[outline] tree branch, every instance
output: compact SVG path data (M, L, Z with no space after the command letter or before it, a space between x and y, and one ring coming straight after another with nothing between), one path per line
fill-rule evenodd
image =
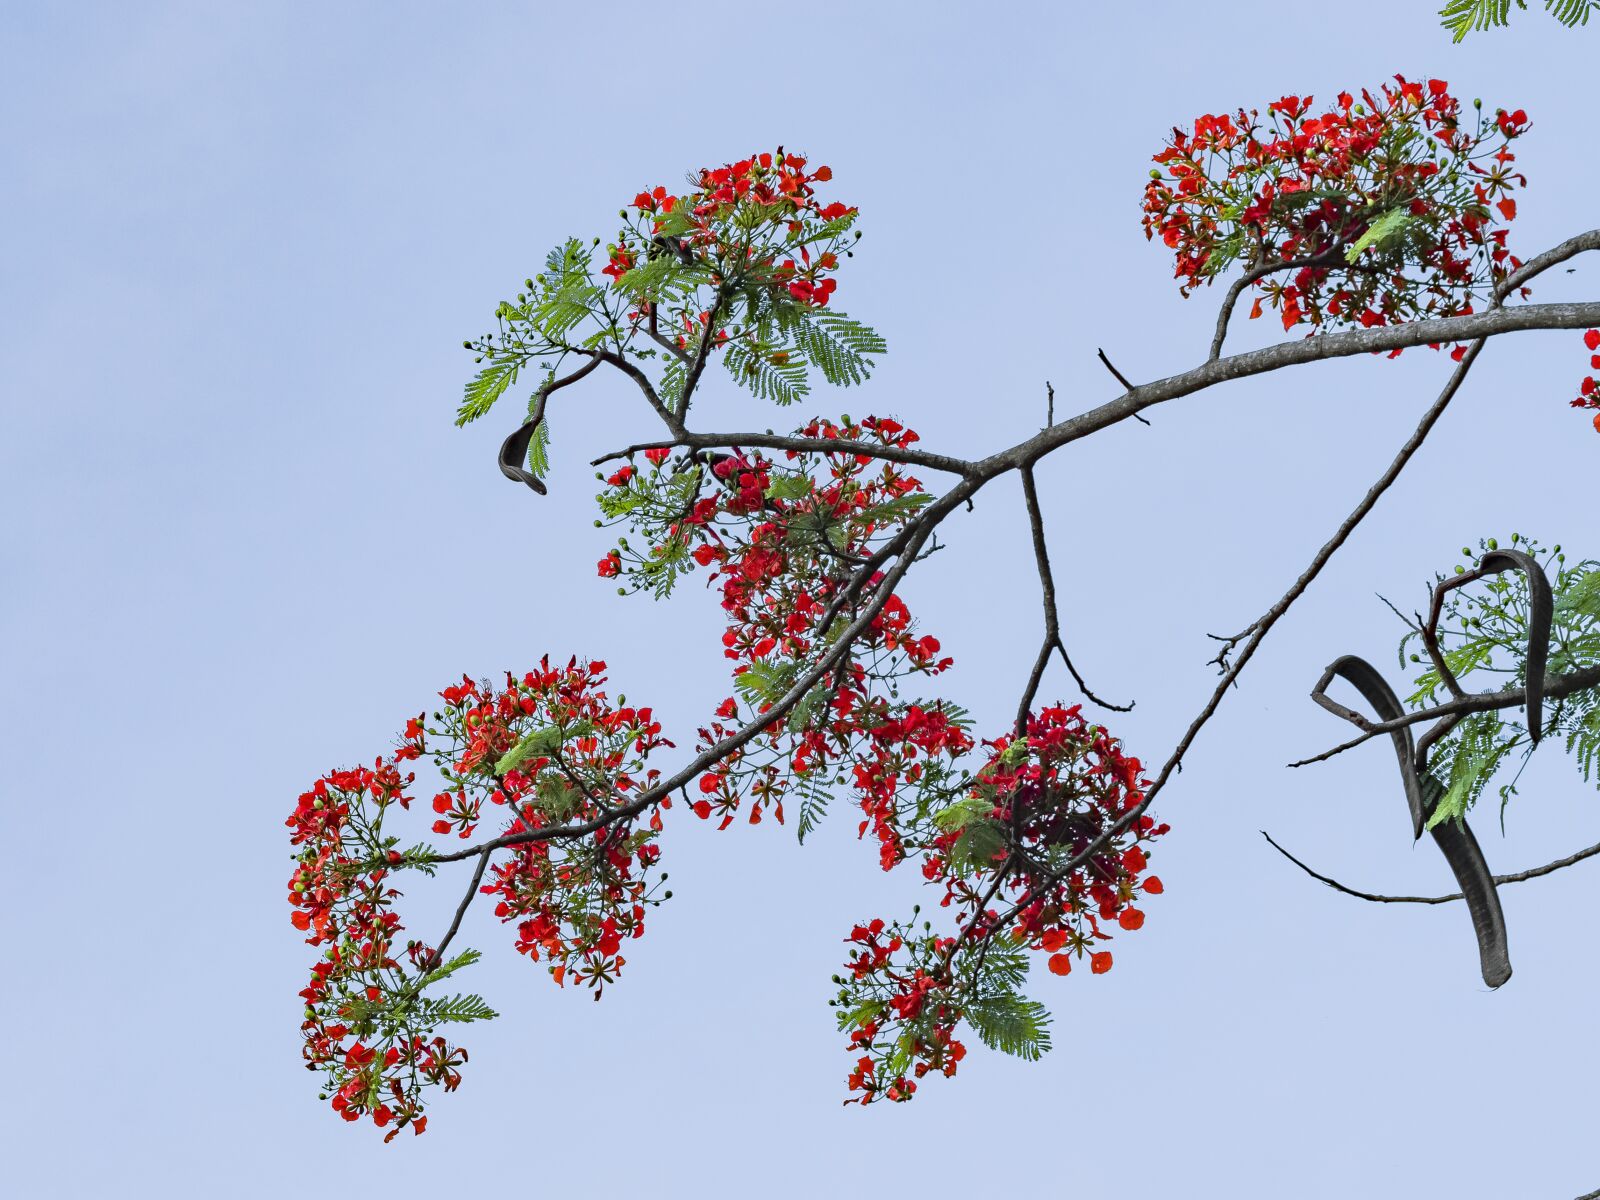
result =
M910 530L898 561L886 574L865 606L825 654L764 713L695 757L678 772L641 793L635 800L595 819L581 823L503 835L473 847L432 857L430 863L451 862L525 843L577 837L592 833L615 821L633 818L668 796L784 718L848 652L855 641L877 616L898 582L916 559L917 552L944 516L978 490L983 482L967 479L922 511L902 532Z
M850 454L917 466L963 476L973 474L975 464L968 460L946 455L856 440L816 438L774 434L770 432L694 433L686 430L671 439L642 442L602 455L590 463L594 466L652 449L731 449L747 447L796 451L802 453Z
M1045 628L1043 641L1019 703L1016 721L1016 736L1021 737L1025 733L1027 716L1031 709L1052 652L1057 651L1083 694L1098 705L1116 711L1129 711L1134 705L1116 705L1100 699L1087 686L1072 663L1062 640L1056 594L1033 471L1031 467L1023 467L1021 473L1025 503L1028 513L1037 568L1041 586Z
M675 437L683 436L687 431L680 417L667 408L647 376L639 367L614 351L592 349L574 351L589 355L618 369L635 382L652 408Z
M1463 894L1459 892L1433 897L1377 894L1354 889L1316 871L1288 851L1263 830L1262 835L1277 851L1311 877L1346 895L1376 903L1409 903L1435 905L1464 899ZM1532 869L1492 877L1496 886L1524 881L1548 875L1600 854L1600 842L1565 857Z
M1425 345L1475 341L1517 332L1563 329L1584 329L1600 326L1600 301L1497 308L1462 316L1316 336L1231 356L1134 388L1121 397L1063 421L1018 444L974 463L975 471L988 479L1039 459L1065 445L1120 422L1150 407L1194 394L1220 383L1307 363Z
M1289 767L1298 767L1326 760L1364 743L1372 738L1430 720L1479 712L1527 706L1527 693L1524 687L1511 687L1497 692L1474 693L1389 720L1374 722L1323 697L1317 700L1321 705L1363 730L1359 736L1310 758L1289 763ZM1545 676L1542 695L1547 699L1560 699L1579 691L1600 686L1600 663L1561 675ZM1326 687L1330 678L1326 676L1319 686Z

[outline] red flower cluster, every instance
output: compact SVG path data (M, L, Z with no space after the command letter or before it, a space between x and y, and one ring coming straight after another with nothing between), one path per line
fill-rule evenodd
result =
M1571 402L1572 407L1597 410L1593 422L1596 431L1600 433L1600 384L1593 375L1584 377L1579 388L1579 396ZM1584 333L1584 344L1591 355L1590 368L1600 373L1600 330L1590 329Z
M621 939L643 936L646 905L656 902L646 876L661 857L654 835L662 828L659 810L652 811L648 828L635 830L630 819L614 819L609 815L658 782L660 772L643 764L652 751L672 746L650 708L612 707L603 691L605 663L570 661L565 668L552 668L547 660L519 681L508 676L506 690L498 694L473 691L454 713L471 737L453 768L464 782L435 798L434 809L450 813L434 830L446 833L452 824L463 824L462 837L471 832L483 800L505 807L510 817L504 834L600 826L582 837L529 841L508 849L509 859L494 865L482 893L498 897L494 913L505 922L518 922L517 950L537 962L543 952L556 983L588 983L598 995L624 964ZM499 755L492 782L472 779L493 752ZM492 749L478 755L478 744Z
M824 204L815 195L815 185L833 179L829 166L808 170L807 158L778 149L697 173L695 190L681 197L660 186L636 194L617 241L608 246L609 263L603 270L630 299L629 322L636 328L648 323L653 331L670 335L681 350L695 352L702 338L713 337L713 350L733 337L753 336L754 315L745 327L730 327L732 317L706 289L717 289L735 277L757 282L807 307L826 307L837 285L832 277L846 248L846 236L857 210L837 201ZM682 263L688 277L669 280L644 268L665 254Z
M627 571L636 587L660 587L676 573L708 566L730 620L722 642L745 706L730 696L701 735L700 749L714 744L767 709L828 650L828 638L848 624L883 578L875 572L856 596L848 593L855 568L902 528L928 498L920 482L897 465L852 452L813 454L785 451L788 466L742 452L667 472L660 461L642 475L620 470L607 483L618 489L601 500L656 543L646 555L629 550L626 542L600 562L601 575ZM911 674L937 675L950 665L936 637L918 633L906 602L892 593L856 640L850 661L829 672L786 722L731 754L701 780L695 812L726 827L747 801L752 824L770 807L782 822L784 796L796 790L816 801L846 763L853 770L867 820L879 836L886 867L900 857L892 820L893 798L902 788L924 786L927 767L918 757L959 755L971 747L970 737L936 704L892 704L873 690ZM889 419L869 417L858 422L814 420L797 432L803 437L903 447L918 441L916 433Z
M403 928L390 908L399 891L384 884L391 871L408 861L382 833L383 816L392 804L410 807L404 789L415 776L401 776L395 762L379 760L371 768L330 772L300 796L289 820L291 844L302 848L288 887L292 921L310 945L327 947L304 990L303 1053L308 1069L324 1071L333 1109L350 1122L367 1113L379 1128L393 1124L386 1141L408 1124L419 1134L426 1128L418 1093L424 1084L458 1085L465 1052L430 1034L436 1022L418 1000L422 985L420 975L408 976L395 955L395 940Z
M1005 1043L996 1029L1007 1022L1032 1022L1042 1034L1033 1051L1042 1050L1043 1011L1002 982L1026 971L1022 947L1046 952L1051 973L1067 975L1075 958L1087 956L1094 975L1111 970L1112 952L1095 947L1112 938L1102 922L1130 932L1144 925L1138 895L1162 893L1160 878L1149 876L1146 844L1169 830L1146 816L1126 817L1143 799L1141 765L1101 728L1084 722L1079 709L1054 706L1029 716L1024 737L989 740L991 755L962 798L936 813L919 812L912 825L926 880L945 889L940 905L961 908L954 937L917 932L910 923L887 929L880 919L854 929L848 939L853 948L838 1001L852 1050L864 1052L847 1082L859 1101L909 1099L928 1070L953 1076L963 1051L953 1032L965 1018L988 1040ZM991 905L1009 898L1012 908L1004 916Z
M571 660L562 668L546 660L519 679L508 674L502 691L466 678L442 692L443 711L410 719L394 757L368 768L331 772L300 797L288 823L300 855L288 887L293 923L313 946L327 947L305 990L304 1053L309 1069L324 1071L330 1103L347 1121L369 1114L376 1125L424 1131L420 1091L432 1083L454 1090L467 1054L432 1032L440 1024L494 1016L478 997L430 998L425 990L476 959L475 950L448 959L415 939L396 949L402 926L391 908L399 892L385 881L399 869L432 870L438 854L423 844L403 852L383 822L394 804L409 809L414 774L400 775L400 764L428 758L447 782L433 800L435 834L472 835L487 804L507 809L506 834L547 832L549 837L508 846L480 891L498 897L497 916L518 923L518 949L537 960L543 950L558 984L568 977L600 990L622 967L621 939L642 935L645 906L659 902L645 877L658 861L659 812L652 812L648 829L634 830L631 817L616 814L660 776L643 762L654 749L670 747L650 709L609 704L603 691L605 663Z
M1250 269L1297 263L1287 282L1276 276L1260 278L1251 317L1260 316L1263 301L1278 311L1286 331L1300 324L1366 327L1469 313L1521 262L1506 248L1506 230L1496 224L1516 217L1515 188L1527 182L1514 168L1509 144L1529 127L1522 110L1464 122L1461 105L1441 79L1418 84L1398 75L1376 95L1340 93L1334 108L1312 115L1312 97L1287 96L1269 106L1265 124L1256 110L1198 117L1192 134L1176 128L1145 188L1143 225L1148 239L1158 236L1176 252L1176 274L1185 295L1238 261Z

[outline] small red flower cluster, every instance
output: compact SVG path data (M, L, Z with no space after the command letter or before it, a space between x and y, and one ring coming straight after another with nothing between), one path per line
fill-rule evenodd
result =
M1145 188L1143 228L1176 251L1176 274L1185 295L1239 261L1249 270L1297 263L1288 283L1270 276L1259 279L1251 317L1260 316L1263 300L1279 312L1285 331L1300 324L1367 327L1469 313L1521 262L1507 250L1505 223L1516 217L1515 188L1527 180L1513 169L1509 144L1529 127L1522 110L1464 123L1461 105L1441 79L1418 84L1398 75L1376 95L1340 93L1334 107L1313 115L1311 97L1286 96L1270 105L1265 125L1256 110L1198 117L1192 134L1176 128Z
M745 704L730 696L701 735L699 749L715 744L764 711L817 661L883 578L874 572L858 595L848 594L855 568L902 528L928 498L921 483L896 464L853 452L806 454L790 450L784 466L758 454L737 453L668 473L656 462L642 475L625 466L607 481L627 494L601 498L657 543L646 556L629 553L625 542L599 563L602 576L628 571L637 587L648 586L665 571L709 567L730 621L722 641ZM878 831L886 867L900 857L890 815L897 790L923 783L918 755L958 755L971 747L970 738L935 705L891 704L872 689L911 674L937 675L951 665L935 636L917 633L910 609L892 593L856 640L850 661L829 672L787 721L730 755L700 780L695 812L726 827L747 802L752 824L770 807L781 822L783 797L793 790L815 795L850 761L869 823ZM862 422L814 420L797 431L800 437L906 447L919 440L915 432L888 418L867 417Z
M714 289L733 276L753 277L805 306L826 307L837 285L832 276L845 249L845 235L857 210L837 201L824 204L816 197L814 185L832 180L832 170L823 165L809 171L806 157L765 151L720 167L700 170L694 191L678 197L662 186L639 192L623 215L628 224L607 248L609 260L603 271L630 299L629 321L635 326L663 318L679 349L694 350L702 336L713 335L717 346L743 331L729 333L726 313L716 313L697 285L684 294L681 280L675 287L635 270L664 253L680 257Z
M1571 402L1572 407L1597 410L1593 422L1596 431L1600 433L1600 384L1593 375L1584 377L1579 388L1579 396ZM1584 333L1584 343L1591 356L1590 366L1593 371L1600 372L1600 330L1590 329Z
M641 831L615 812L657 781L660 772L643 764L650 752L670 745L650 709L610 704L603 690L605 663L571 660L562 668L546 660L519 679L509 674L499 692L468 677L441 692L443 711L410 719L395 755L368 768L331 772L300 797L288 822L292 844L302 848L288 886L293 925L324 951L305 990L304 1053L309 1069L323 1071L329 1081L325 1096L346 1121L367 1115L391 1137L408 1124L419 1134L427 1126L419 1093L428 1085L458 1086L467 1053L432 1033L439 1024L493 1016L477 997L429 998L424 991L478 957L472 950L449 959L415 939L396 952L402 925L391 909L399 892L385 881L399 869L431 870L438 854L424 845L401 852L398 837L384 833L384 819L395 804L407 810L415 774L401 774L401 764L427 758L448 782L433 798L434 833L472 835L487 803L508 810L507 835L546 832L551 836L509 846L480 891L498 897L497 916L518 923L518 949L534 958L547 954L555 981L587 982L598 994L622 967L621 939L642 935L645 906L659 902L645 877L658 861L659 811Z
M1019 948L1046 952L1049 971L1064 976L1086 954L1093 974L1110 971L1112 952L1095 947L1113 938L1102 922L1130 931L1143 927L1145 912L1134 904L1139 894L1161 894L1161 879L1147 875L1147 843L1169 831L1147 816L1127 817L1141 803L1146 785L1139 760L1126 755L1104 729L1085 722L1078 707L1051 706L1029 716L1024 737L986 741L992 753L961 800L938 812L917 814L913 836L927 881L944 887L941 907L960 906L955 936L917 933L910 923L887 929L880 919L855 928L847 940L854 945L838 1002L852 1050L864 1052L848 1082L858 1101L909 1099L929 1069L953 1076L963 1051L953 1032L964 1018L988 1038L994 1033L997 1006L1042 1022L1042 1011L983 977L984 966L1020 975L1027 967ZM1004 916L990 906L1003 897L1012 901Z
M484 798L511 814L503 834L600 826L581 838L537 839L509 848L510 858L494 865L482 893L498 897L494 913L505 922L517 922L517 950L537 962L543 953L555 982L588 983L598 995L622 968L621 939L643 936L646 905L656 902L646 876L661 857L654 837L662 827L659 809L652 810L648 828L635 830L629 819L611 819L610 814L659 781L660 771L643 765L651 752L671 745L649 707L612 706L603 691L605 663L569 661L565 668L552 668L547 659L518 681L508 676L506 689L498 694L472 689L451 714L470 732L467 749L452 768L462 783L435 798L435 811L449 810L449 819L434 825L437 833L463 823L462 837L470 833ZM484 780L479 764L492 760L475 752L479 744L498 749L498 767ZM671 798L663 796L659 807L670 808Z
M415 777L400 775L396 762L379 760L372 767L330 772L300 796L289 820L291 844L302 848L288 887L292 921L310 945L327 947L304 990L303 1054L309 1070L325 1072L333 1109L350 1122L368 1113L377 1127L392 1126L385 1141L409 1124L417 1134L426 1128L418 1093L424 1084L458 1085L466 1053L431 1033L433 1024L416 1003L421 979L408 976L395 955L395 940L403 928L391 908L398 891L384 882L406 859L382 833L383 816L392 804L410 807L404 789Z

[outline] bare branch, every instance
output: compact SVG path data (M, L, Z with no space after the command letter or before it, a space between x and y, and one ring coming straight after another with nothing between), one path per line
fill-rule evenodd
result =
M667 408L647 376L639 367L614 351L602 350L578 350L574 352L587 354L618 369L635 382L650 405L676 438L688 433L680 417Z
M1217 384L1313 362L1426 345L1475 341L1517 332L1562 329L1584 329L1600 326L1600 301L1495 308L1467 315L1315 336L1211 361L1182 373L1136 387L1119 398L1061 422L1016 445L977 462L974 468L988 478L1035 461L1060 447L1116 424L1152 406L1195 394Z
M442 939L429 956L431 966L435 966L443 961L444 952L459 930L465 914L476 895L494 846L486 845L471 852L479 854L479 860L467 889L458 906L451 924ZM442 856L438 861L447 861Z
M1235 663L1227 669L1200 713L1195 717L1140 802L1126 812L1063 866L1049 882L1064 877L1098 852L1110 840L1141 817L1182 762L1184 755L1274 624L1306 589L1398 476L1450 402L1485 343L1480 339L1470 347L1436 400L1432 404L1388 468L1320 550L1289 590L1250 627L1250 635ZM1022 897L1010 912L1019 911L1031 897Z
M1351 265L1342 258L1339 246L1322 254L1263 264L1249 269L1232 283L1219 310L1216 326L1207 361L1218 360L1227 332L1232 312L1240 296L1247 287L1268 275L1279 271L1321 267L1350 269Z
M1023 467L1020 472L1041 588L1045 628L1043 641L1020 700L1016 720L1016 732L1019 737L1025 733L1027 716L1030 712L1052 652L1059 651L1064 663L1082 692L1097 705L1116 711L1128 711L1134 706L1113 704L1100 699L1089 689L1072 663L1062 640L1056 594L1043 525L1043 520L1032 467Z
M1527 707L1527 691L1521 687L1512 687L1496 692L1475 693L1389 720L1375 722L1324 699L1318 703L1364 731L1360 735L1316 756L1288 764L1297 767L1326 760L1378 736L1438 718L1517 707ZM1544 676L1542 695L1547 699L1561 699L1578 691L1600 686L1600 663L1562 675Z
M1129 392L1133 391L1134 387L1111 362L1103 349L1097 348L1097 354L1099 359L1124 388ZM1150 425L1150 421L1134 412L1133 416L1144 424ZM1051 422L1053 426L1053 388L1050 397L1052 418Z
M590 463L595 466L652 449L735 449L743 447L788 450L804 453L850 454L923 467L963 476L973 474L976 465L968 460L940 454L856 440L815 438L774 434L770 432L696 433L685 431L672 438L638 443L600 456Z
M1536 256L1511 273L1496 289L1497 295L1503 299L1545 270L1588 250L1600 250L1600 228L1579 234Z
M1277 851L1307 874L1346 895L1376 903L1407 903L1435 905L1464 899L1461 892L1432 897L1367 893L1347 886L1334 879L1316 871L1288 851L1263 830L1262 835ZM1600 854L1600 842L1573 854L1538 867L1510 874L1493 876L1495 886L1524 881L1548 875Z

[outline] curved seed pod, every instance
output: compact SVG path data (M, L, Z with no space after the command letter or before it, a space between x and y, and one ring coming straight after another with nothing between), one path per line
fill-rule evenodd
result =
M1527 578L1529 591L1528 642L1526 657L1526 718L1531 740L1536 746L1542 735L1542 712L1548 651L1553 611L1552 589L1547 576L1538 562L1528 554L1515 550L1496 549L1485 554L1480 561L1480 570L1497 574L1509 569L1520 569Z
M1360 656L1348 655L1335 660L1327 669L1311 695L1318 703L1359 726L1366 720L1352 711L1336 705L1325 696L1325 687L1336 676L1344 678L1354 686L1372 706L1380 721L1392 720L1404 715L1400 702L1377 669ZM1419 774L1416 768L1412 735L1409 727L1401 727L1390 734L1399 763L1415 839L1422 837L1432 805L1424 795Z
M547 494L547 488L541 480L525 467L530 442L543 418L543 405L541 402L536 416L528 420L503 441L499 450L498 463L501 473L512 480L524 483L540 495Z
M498 463L501 473L514 481L522 482L541 495L547 494L546 485L525 466L530 443L538 427L544 419L547 403L551 393L582 379L597 368L603 360L592 356L587 363L565 377L548 379L535 393L528 420L502 442L498 456Z
M1479 948L1482 977L1488 986L1496 989L1509 979L1512 971L1509 963L1505 923L1494 882L1478 843L1464 819L1458 822L1446 821L1429 831L1449 864L1469 908ZM1312 697L1325 707L1348 713L1322 694L1334 675L1344 678L1360 691L1381 721L1393 720L1405 715L1400 701L1378 671L1362 658L1353 655L1341 657L1329 666ZM1391 731L1416 836L1420 836L1443 790L1432 776L1419 776L1409 726Z

